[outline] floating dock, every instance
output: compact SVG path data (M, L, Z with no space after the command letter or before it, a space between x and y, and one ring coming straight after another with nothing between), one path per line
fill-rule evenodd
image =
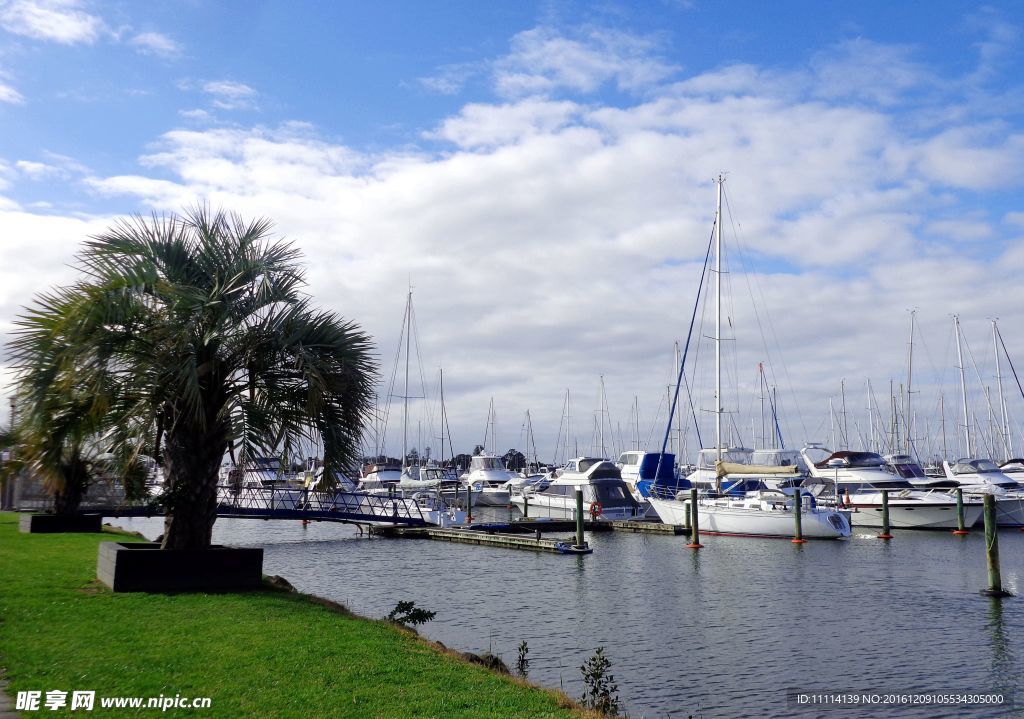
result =
M432 539L442 541L566 554L590 552L574 548L574 538L564 539L544 538L541 533L571 531L575 529L575 522L563 520L527 519L504 523L480 524L465 528L409 527L380 525L369 527L372 535L394 538ZM654 522L621 520L607 521L585 521L585 529L591 531L622 531L636 533L644 532L673 535L689 534L689 529L676 525L668 525Z

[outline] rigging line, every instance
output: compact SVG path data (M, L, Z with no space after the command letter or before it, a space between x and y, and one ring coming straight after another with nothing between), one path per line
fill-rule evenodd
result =
M1020 392L1024 399L1024 386L1022 386L1021 381L1015 369L1000 332L997 325L996 329L996 333L1003 351Z
M754 297L754 286L762 306L768 307L763 288L756 281L752 280L754 273L748 270L743 251L742 234L732 221L733 215L727 192L723 189L723 195L729 212L730 220L737 243L739 261L742 267L752 301L753 309L765 351L773 384L779 385L776 378L771 346L779 354L783 354L782 346L770 314L765 313L764 324L758 309L758 304ZM786 364L782 362L782 370L790 397L794 400L793 404L796 412L797 418L804 433L805 438L809 436L804 418L800 408L800 402L796 400L796 392ZM770 346L764 330L766 324L772 342Z
M673 400L657 466L655 476L659 476L672 425L672 419L675 414L680 385L683 379L685 363L691 340L699 302L695 302L686 341L680 363ZM697 292L698 299L703 288L708 269L708 264L714 239L714 227L709 240L703 268ZM716 217L716 223L721 221L721 217Z
M994 409L992 405L990 393L987 389L973 354L970 349L969 345L965 338L963 341L980 386L982 387L985 398L985 405L989 411L989 416L992 416ZM985 435L985 440L986 446L988 449L989 442L988 433L982 433L978 430L982 425L978 423L976 418L975 424L976 432Z

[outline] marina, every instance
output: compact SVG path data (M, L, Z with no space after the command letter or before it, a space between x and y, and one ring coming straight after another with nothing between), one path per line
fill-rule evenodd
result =
M418 628L423 635L464 651L493 652L511 664L521 641L529 643L531 679L578 697L582 689L579 666L599 646L604 646L629 716L656 719L683 716L821 716L821 708L801 708L789 699L789 692L1001 692L1019 697L1023 687L1024 636L1013 628L1024 623L1024 605L1016 599L1000 602L978 595L985 583L984 536L978 530L963 538L946 533L895 530L892 542L880 542L873 531L857 530L848 541L794 545L780 541L708 536L700 553L685 549L686 537L630 532L586 532L594 554L578 557L432 541L408 542L366 537L351 527L323 523L275 522L271 533L264 522L221 519L215 526L215 541L265 549L265 573L282 575L301 590L335 600L366 616L381 617L401 598L438 613L434 620ZM1000 533L1004 583L1016 595L1024 586L1024 532L1003 529ZM902 706L897 716L918 719L965 717L997 719L1014 713L991 707ZM116 524L152 536L162 531L159 519L120 519ZM897 717L888 706L856 717ZM492 521L508 520L507 510L487 510Z

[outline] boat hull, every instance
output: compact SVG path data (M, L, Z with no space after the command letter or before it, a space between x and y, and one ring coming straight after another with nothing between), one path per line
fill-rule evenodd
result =
M574 498L568 498L560 503L557 498L544 497L540 494L532 494L528 496L529 502L528 512L531 517L535 516L574 520L576 516L576 507ZM629 506L615 507L603 507L600 516L592 517L586 504L584 510L584 519L623 520L643 519L647 508L646 506L635 507ZM523 510L524 500L522 495L518 495L511 498L510 503Z
M899 529L956 529L958 525L955 503L939 505L902 504L897 501L889 501L889 527ZM881 504L853 502L846 507L853 510L852 522L855 527L874 527L881 528L884 524ZM981 517L982 507L979 503L964 504L964 514L965 526L970 527Z
M700 533L741 536L790 538L795 535L795 519L792 511L729 506L728 502L698 501L698 520ZM850 536L851 530L847 518L840 512L819 508L804 508L801 513L801 529L803 538L836 539ZM684 501L651 497L650 502L664 523L678 525L689 524L687 516L690 502Z

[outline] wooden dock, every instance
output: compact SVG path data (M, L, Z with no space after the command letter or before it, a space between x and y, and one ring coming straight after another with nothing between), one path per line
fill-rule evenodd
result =
M508 548L521 549L562 554L580 553L572 549L574 538L563 539L547 538L521 534L486 532L465 529L421 527L414 528L387 526L376 526L371 528L371 534L396 538L431 539L441 541Z
M370 526L371 535L396 538L428 539L477 545L529 550L553 553L580 553L571 548L575 541L574 536L564 539L544 538L541 532L572 531L576 523L568 521L525 520L513 522L510 526L514 531L498 531L481 527L473 529L459 528L380 526ZM615 520L586 522L584 527L590 531L621 531L635 533L652 533L672 535L689 534L689 530L681 526L642 521Z

